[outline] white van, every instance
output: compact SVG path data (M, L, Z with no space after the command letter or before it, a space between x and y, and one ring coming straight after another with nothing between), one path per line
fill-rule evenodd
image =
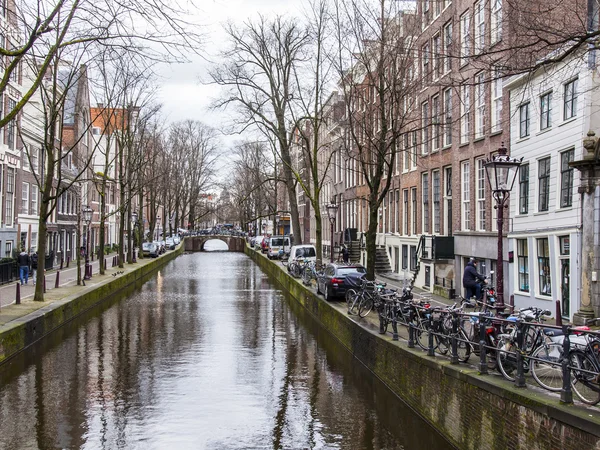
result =
M293 259L298 260L302 260L306 259L310 261L316 261L316 249L314 245L296 245L291 248L289 257L291 261Z
M280 250L283 250L285 254L289 253L291 245L289 236L274 236L269 239L267 254L268 259L278 258Z

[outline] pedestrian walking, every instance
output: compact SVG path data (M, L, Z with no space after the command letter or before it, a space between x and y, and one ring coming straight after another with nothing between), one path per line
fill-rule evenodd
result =
M21 285L28 284L29 271L30 263L30 258L28 253L27 253L24 248L18 256L17 261L19 267L19 271L20 281Z
M35 284L38 265L38 257L37 252L33 251L32 251L30 256L31 266L31 275L33 283L34 286Z
M343 244L342 247L342 254L343 262L346 264L350 263L349 262L349 253L347 248L345 244Z

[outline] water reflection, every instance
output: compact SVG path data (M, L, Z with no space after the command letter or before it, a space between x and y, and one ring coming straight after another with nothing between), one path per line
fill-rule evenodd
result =
M92 318L79 321L43 345L29 349L0 369L0 448L90 448L199 449L298 448L406 449L447 447L444 441L410 412L309 317L296 303L287 301L269 282L263 273L242 253L198 253L179 257L139 291Z

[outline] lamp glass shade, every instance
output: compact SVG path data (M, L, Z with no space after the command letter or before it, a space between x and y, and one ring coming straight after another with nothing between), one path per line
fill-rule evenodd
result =
M492 191L497 192L504 192L511 191L516 178L518 168L520 164L520 161L502 159L495 157L484 165L486 172Z
M339 206L337 204L333 203L326 205L328 217L329 219L333 219L336 217L337 211Z
M87 206L84 206L82 209L82 217L83 221L88 223L91 222L93 214L93 209Z

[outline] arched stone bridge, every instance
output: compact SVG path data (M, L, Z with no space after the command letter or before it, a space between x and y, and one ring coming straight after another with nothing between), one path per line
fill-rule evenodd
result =
M227 235L204 235L200 236L189 236L185 238L185 251L193 252L204 251L204 244L210 240L220 240L224 242L228 245L229 251L240 252L244 252L244 248L247 243L243 237Z

